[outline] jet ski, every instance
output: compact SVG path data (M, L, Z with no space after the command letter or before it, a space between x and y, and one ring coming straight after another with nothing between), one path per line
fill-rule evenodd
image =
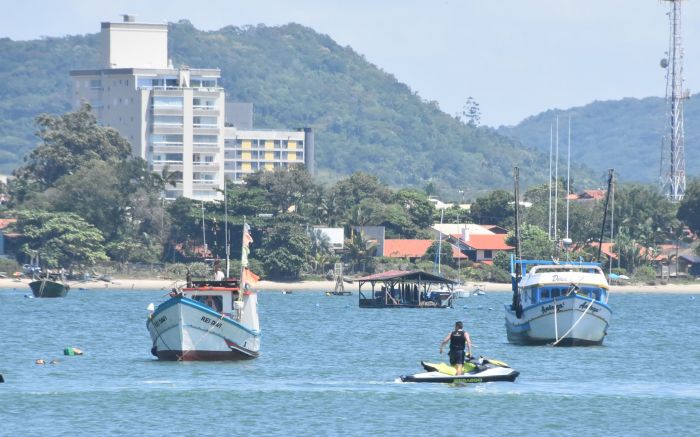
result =
M462 375L457 375L455 368L448 364L444 363L431 363L422 361L421 364L426 372L403 376L400 377L402 382L457 383L481 383L499 381L508 381L513 382L519 376L519 372L511 368L504 362L497 360L480 357L478 358L468 358L464 363Z

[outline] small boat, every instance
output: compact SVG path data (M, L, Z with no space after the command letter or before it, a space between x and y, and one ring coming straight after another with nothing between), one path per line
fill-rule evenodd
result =
M30 287L34 296L40 298L50 298L65 297L70 289L69 285L63 281L62 275L58 274L50 274L34 281L30 282Z
M327 296L348 296L352 295L352 292L343 290L342 291L338 291L332 290L334 291L326 291L325 294Z
M292 291L290 290L282 290L282 294L292 294Z
M193 280L188 278L187 285L170 293L170 298L156 308L151 304L147 325L152 341L151 353L160 360L179 361L212 360L244 360L258 357L260 348L260 330L257 306L257 293L249 287L260 279L247 268L247 260L248 246L252 240L247 223L244 222L241 279L227 278L220 280Z
M438 363L420 362L425 372L400 377L402 382L443 383L481 383L501 381L505 381L514 382L519 375L519 372L511 368L505 363L501 361L481 357L477 358L471 358L464 362L463 375L457 375L454 367L445 363Z

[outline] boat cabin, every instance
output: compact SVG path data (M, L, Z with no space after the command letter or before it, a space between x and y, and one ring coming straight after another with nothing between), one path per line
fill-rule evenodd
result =
M395 308L399 307L416 308L440 308L451 307L455 296L454 291L455 282L441 276L421 271L390 271L360 278L353 280L358 284L359 306L363 308Z
M586 297L602 303L607 303L608 297L608 285L605 274L597 263L583 262L567 262L563 264L557 264L552 261L519 261L518 263L522 270L522 279L519 285L524 303L529 304L536 304L550 301L575 294ZM528 265L533 265L528 272Z
M180 290L182 295L205 305L217 312L223 314L228 317L236 318L236 302L239 296L239 280L235 278L228 278L220 281L212 280L193 280Z

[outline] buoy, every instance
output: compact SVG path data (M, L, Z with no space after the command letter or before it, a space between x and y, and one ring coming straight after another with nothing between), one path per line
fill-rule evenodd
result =
M54 359L50 361L50 364L58 364L59 362L59 360L55 359Z
M45 363L46 362L42 359L37 359L35 362L35 364L40 365L44 365Z

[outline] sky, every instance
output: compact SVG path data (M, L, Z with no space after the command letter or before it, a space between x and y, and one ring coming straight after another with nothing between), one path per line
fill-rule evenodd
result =
M652 0L255 0L162 1L158 0L1 0L0 37L22 40L99 32L102 21L121 21L121 14L136 14L137 21L163 23L187 19L200 30L216 30L222 27L263 24L270 26L296 22L328 35L342 45L351 47L371 62L406 84L424 99L437 102L442 110L452 115L460 111L470 95L480 104L482 124L493 126L516 124L525 118L549 109L581 106L596 100L611 100L629 97L664 96L665 76L658 63L669 47L668 1ZM700 88L700 1L684 1L682 31L686 88Z

